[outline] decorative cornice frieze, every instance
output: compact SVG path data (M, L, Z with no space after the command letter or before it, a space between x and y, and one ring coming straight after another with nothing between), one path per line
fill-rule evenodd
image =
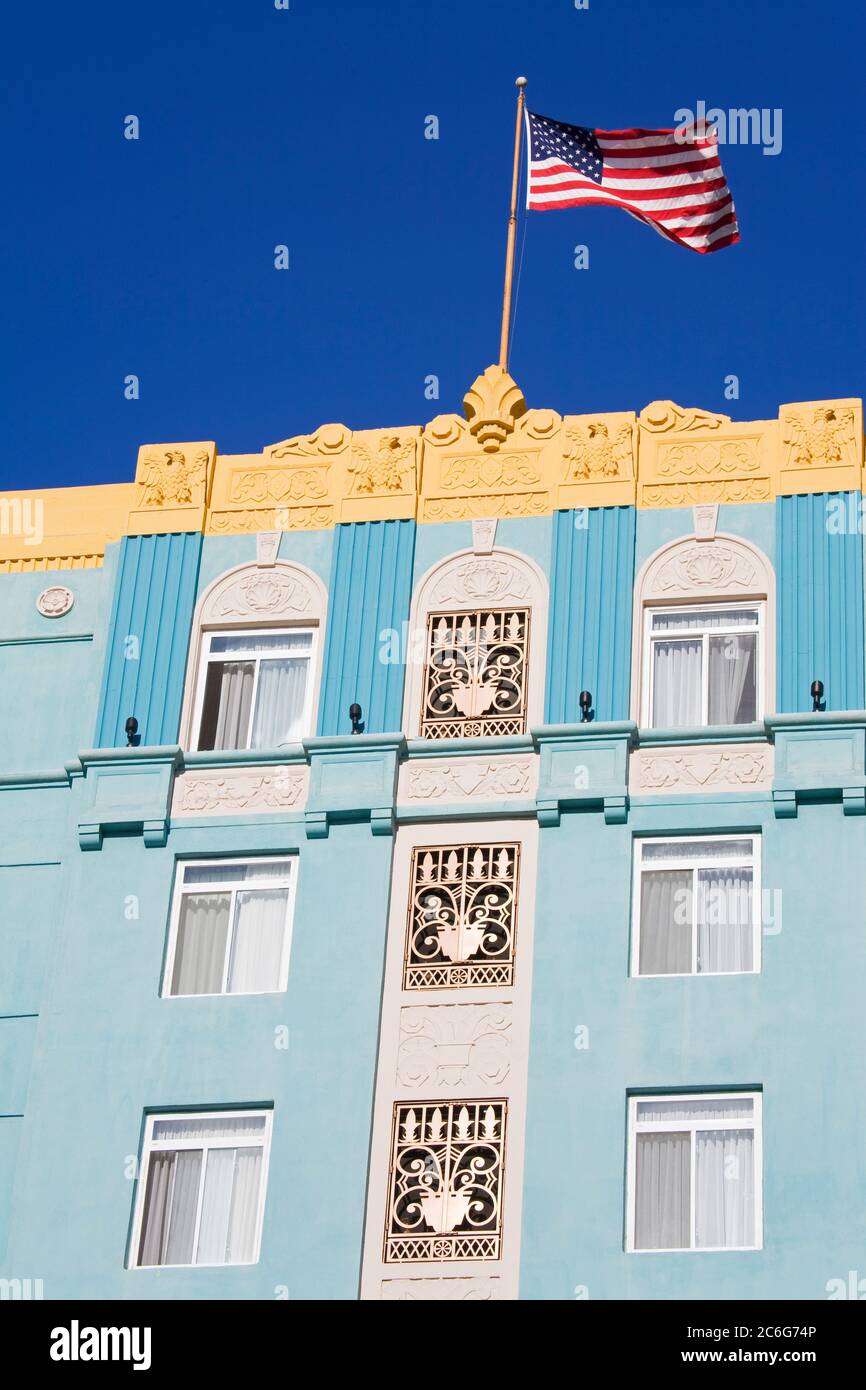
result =
M712 503L761 503L786 494L863 490L863 409L858 398L783 404L774 420L740 422L727 415L657 400L635 412L562 415L550 409L528 408L519 385L496 365L477 376L464 399L464 415L442 413L426 424L357 431L337 422L273 443L257 453L218 456L212 440L142 445L133 482L0 496L4 519L0 543L0 573L97 567L108 543L130 536L202 531L210 535L328 529L342 522L411 519L428 522L544 516L558 509L629 505L662 509ZM23 514L36 506L44 507L45 534L37 544Z

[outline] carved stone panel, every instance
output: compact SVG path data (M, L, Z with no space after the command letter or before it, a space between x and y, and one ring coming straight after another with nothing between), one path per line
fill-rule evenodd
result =
M861 472L863 461L863 423L862 402L856 398L799 405L785 405L780 408L780 491L793 493L812 491L858 490L861 485Z
M639 749L631 755L629 786L632 793L653 793L692 794L703 792L735 792L768 790L771 786L773 775L773 750L766 744L708 745L694 747L651 748Z
M481 803L534 797L537 780L537 760L532 757L494 759L461 758L448 761L426 759L404 763L401 769L398 799L404 802L438 803L472 801Z
M171 813L173 818L209 815L219 816L238 813L255 814L298 809L305 802L308 772L307 767L271 765L266 767L214 768L191 769L175 778Z
M421 1005L406 1006L401 1010L397 1078L398 1085L408 1091L422 1089L430 1091L440 1086L447 1090L488 1091L505 1085L511 1069L512 1005L508 1003L487 1004Z
M776 422L735 423L729 416L679 406L670 401L656 401L644 408L639 417L640 428L638 505L658 507L685 507L698 503L764 501L773 498L776 467L775 449L777 433Z
M214 469L216 445L212 442L143 445L139 451L136 470L134 502L128 518L128 535L134 535L201 530L204 524L210 482Z
M456 1278L428 1278L383 1280L381 1287L382 1301L491 1301L497 1299L501 1280L494 1276L487 1278L460 1277Z

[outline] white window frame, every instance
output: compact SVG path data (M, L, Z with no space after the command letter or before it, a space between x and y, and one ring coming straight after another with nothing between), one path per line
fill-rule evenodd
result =
M630 960L630 975L637 979L666 979L735 977L759 974L762 968L761 875L761 833L750 831L738 834L732 832L719 835L691 835L645 836L635 837L633 853L632 934ZM688 972L654 974L639 972L642 880L644 872L654 869L692 870L693 904L698 901L696 886L698 869L730 866L746 867L752 866L753 969L747 971L697 971L697 921L694 912L692 926L692 969ZM710 843L735 842L750 839L753 846L751 856L732 855L728 858L715 858L704 861L692 854L644 863L643 848L647 844Z
M643 672L642 707L646 714L645 722L647 727L654 728L653 696L654 646L659 641L702 639L702 702L700 727L709 727L708 711L709 701L709 637L741 636L756 633L755 656L756 705L756 722L764 718L764 649L766 618L766 601L762 599L752 601L728 600L721 598L672 605L661 603L648 603L644 611ZM653 632L653 617L660 614L670 615L703 613L715 609L730 611L757 611L757 624L752 628L737 627L696 628L679 632Z
M161 993L163 999L198 999L281 993L287 989L289 963L297 883L297 854L288 853L284 855L263 855L223 859L216 858L198 859L192 857L176 861L175 878ZM236 898L238 891L253 891L256 885L265 886L261 880L247 880L240 878L216 882L209 886L206 881L188 885L184 883L184 870L191 866L203 869L264 864L277 860L289 860L288 875L267 881L267 887L288 888L283 945L280 964L279 985L272 991L230 991L226 989L234 935ZM222 978L222 989L215 993L174 994L171 989L176 953L182 901L185 896L209 891L230 893L229 924Z
M626 1252L641 1255L733 1253L763 1249L762 1090L719 1091L679 1093L675 1091L630 1095L629 1100L628 1123L627 1205ZM748 1246L695 1246L695 1186L696 1154L695 1133L703 1129L715 1130L752 1128L754 1135L753 1147L755 1196L754 1220L755 1244ZM637 1141L638 1133L682 1132L690 1132L690 1246L649 1249L635 1246ZM747 1099L753 1101L752 1121L744 1118L711 1121L695 1120L647 1121L637 1122L637 1104L657 1102L709 1102Z
M212 648L213 639L222 637L255 639L265 636L285 636L303 633L311 636L301 733L300 738L312 735L313 699L318 657L318 624L300 624L274 627L210 628L202 630L198 677L192 724L193 736L191 743L198 751L207 679L210 663L225 663L251 661L255 666L248 724L243 745L237 750L213 750L219 752L250 751L250 739L255 713L261 663L263 659L298 656L287 645L284 649L276 648L266 653L259 652L213 653Z
M272 1109L224 1109L203 1111L158 1111L147 1114L142 1145L135 1213L127 1268L139 1270L232 1268L251 1266L259 1262L267 1189L273 1114ZM250 1261L235 1261L213 1264L199 1263L144 1265L138 1262L151 1153L197 1148L203 1151L192 1248L194 1254L198 1247L208 1151L213 1148L262 1147L262 1165L256 1228L254 1256ZM154 1124L159 1121L204 1121L230 1118L265 1118L263 1135L251 1137L232 1135L225 1139L177 1140L154 1140L153 1135Z

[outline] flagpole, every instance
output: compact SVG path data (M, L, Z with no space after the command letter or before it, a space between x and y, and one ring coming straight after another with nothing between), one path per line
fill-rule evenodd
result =
M507 371L508 364L511 306L517 212L517 202L522 134L522 127L527 79L521 76L516 79L518 93L515 133L512 188L508 228L499 363L503 371Z

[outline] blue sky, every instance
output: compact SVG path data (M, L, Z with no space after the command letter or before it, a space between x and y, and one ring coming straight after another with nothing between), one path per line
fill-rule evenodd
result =
M245 452L334 420L358 428L417 423L460 406L473 377L497 357L516 74L527 74L530 107L558 119L605 128L672 125L678 107L781 107L784 147L772 158L755 146L722 149L744 239L740 246L703 258L666 242L616 209L580 209L529 215L511 367L530 405L574 412L634 409L662 397L748 419L775 415L779 402L863 394L866 335L864 320L862 59L866 21L860 0L733 0L693 7L667 0L595 0L582 12L569 0L348 3L344 0L291 0L288 12L265 0L72 5L50 2L10 9L5 20L4 211L1 227L6 315L0 489L130 480L139 443L215 438L221 453ZM590 270L575 271L573 247L590 246ZM290 270L274 269L276 244L289 245ZM128 114L140 117L140 140L122 138ZM740 377L740 400L723 399L728 374ZM140 378L140 399L124 400L124 377ZM429 374L440 377L440 401L423 398ZM425 116L439 118L439 141L424 139Z

